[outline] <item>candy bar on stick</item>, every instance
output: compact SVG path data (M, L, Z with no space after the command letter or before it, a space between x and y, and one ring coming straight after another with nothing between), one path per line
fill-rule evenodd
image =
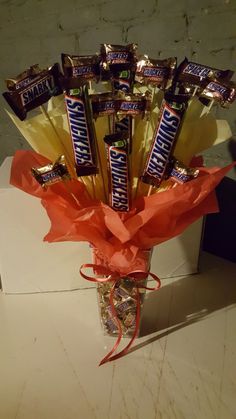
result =
M174 94L166 91L162 104L156 128L153 137L150 150L148 154L143 172L141 178L141 180L145 183L158 187L164 178L169 160L175 143L180 130L184 115L188 105L189 95Z
M234 72L230 70L225 70L217 69L204 65L198 63L190 62L186 57L182 63L178 66L174 80L174 83L179 83L183 90L187 92L195 94L201 86L203 81L210 77L216 78L222 81L228 81L233 77Z
M101 54L103 62L103 66L106 70L107 68L113 73L121 70L130 69L130 66L134 66L136 61L136 55L137 45L135 44L123 45L105 44L101 44Z
M169 167L169 177L168 181L170 181L175 184L179 183L180 184L185 183L195 178L199 175L199 170L195 168L192 168L188 167L178 160L174 159L172 159L172 160Z
M199 92L199 98L202 103L206 105L213 101L219 103L222 107L226 107L230 105L236 98L236 85L234 82L230 81L223 81L216 79L212 79L214 80L210 80L209 79L207 83L205 83L205 87Z
M171 84L176 66L176 58L172 57L167 59L162 60L154 59L149 58L146 54L138 59L137 65L135 73L135 81L141 84L150 85L163 89L169 88Z
M56 96L62 93L59 83L60 71L58 64L55 64L51 67L41 71L37 65L31 67L13 79L7 79L6 81L9 91L3 93L4 97L16 115L23 121L27 117L27 112L40 106L47 102L52 96Z
M106 201L104 194L106 190L102 166L102 161L100 149L97 143L91 104L88 92L88 86L92 79L97 81L100 73L100 58L97 56L70 56L62 53L63 65L65 76L62 80L63 87L66 91L65 98L71 137L73 147L77 176L83 176L82 180L86 183L87 188L90 181L92 188L94 197L98 197ZM101 174L101 178L96 175L99 170ZM85 179L84 176L92 175L89 179Z
M67 90L70 89L77 88L88 82L93 80L98 82L100 75L100 60L97 55L77 56L78 55L61 54L62 64L64 75L62 82L63 88Z
M137 116L141 115L143 117L147 114L150 109L150 98L148 94L147 95L143 95L138 93L134 94L122 95L117 95L116 99L115 100L115 107L118 118L120 116L126 115L129 116Z
M106 145L107 157L107 162L109 185L109 204L114 210L119 211L126 212L130 210L130 182L129 163L128 140L128 136L126 131L110 135L104 136L104 141Z
M72 143L73 147L74 156L77 175L80 176L95 175L98 171L97 166L95 141L92 117L89 106L88 99L88 91L86 85L80 87L82 88L70 90L70 94L65 94L65 100Z
M33 167L31 170L32 174L39 184L44 188L52 185L58 182L68 180L71 178L68 170L66 164L64 156L60 156L54 163L49 163L46 165L42 167Z
M49 163L42 167L35 167L31 168L31 172L33 176L40 185L45 189L59 182L63 182L65 188L68 193L72 198L77 208L81 208L81 205L79 201L70 186L70 183L71 177L68 169L66 163L64 156L62 155L53 163Z
M114 115L115 113L115 101L113 96L111 92L107 92L109 93L101 93L90 95L90 98L92 106L93 116L96 119L98 117L109 115Z

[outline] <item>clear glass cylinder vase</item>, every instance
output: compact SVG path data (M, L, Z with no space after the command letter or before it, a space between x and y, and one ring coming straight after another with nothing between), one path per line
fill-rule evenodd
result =
M152 253L152 249L142 250L138 252L137 260L133 262L137 270L139 270L136 266L140 267L140 272L144 272L142 279L142 273L139 274L138 280L133 280L126 276L121 275L118 280L115 281L113 296L113 302L117 318L118 318L122 331L122 337L128 337L133 335L136 325L137 304L139 304L140 313L142 317L142 309L146 290L143 288L139 288L139 286L146 286L147 282L147 276L145 272L149 271ZM118 331L117 322L114 316L110 301L111 289L114 283L113 281L111 282L101 283L97 283L97 289L99 312L104 333L113 336L118 336ZM92 256L94 264L108 268L108 264L98 249L92 247ZM137 291L139 293L139 297L137 300Z

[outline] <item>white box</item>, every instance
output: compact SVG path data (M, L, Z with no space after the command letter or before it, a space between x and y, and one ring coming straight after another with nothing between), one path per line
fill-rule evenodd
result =
M95 285L80 277L79 268L81 263L91 263L91 253L88 243L72 242L49 243L43 242L43 238L50 228L50 222L44 209L40 204L40 200L21 191L9 185L11 158L7 158L0 169L0 268L2 288L5 293L31 293L69 290L92 287ZM183 234L154 248L151 269L161 278L191 274L198 271L198 261L202 230L202 218L189 227Z

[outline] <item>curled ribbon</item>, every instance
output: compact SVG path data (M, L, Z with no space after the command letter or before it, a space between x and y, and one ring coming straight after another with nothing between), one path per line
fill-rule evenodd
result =
M159 289L161 285L160 279L153 273L149 271L136 270L128 273L124 277L134 281L136 289L136 303L137 301L135 328L131 339L126 347L118 353L114 355L113 354L119 346L122 336L122 330L120 322L114 304L114 299L113 301L115 287L117 282L121 280L124 276L122 276L117 272L110 271L108 268L95 264L83 264L80 268L80 273L83 278L89 281L99 283L113 282L111 289L109 301L111 306L112 313L118 328L118 336L116 341L113 347L109 353L103 358L99 364L99 366L117 359L122 357L126 355L136 338L138 334L140 321L140 299L139 290L140 288L148 290L154 291ZM156 287L151 288L143 285L138 284L139 281L148 278L148 276L152 277L157 283ZM91 268L95 271L97 276L92 277L87 275L83 272L84 269L88 269ZM104 278L100 278L101 275Z

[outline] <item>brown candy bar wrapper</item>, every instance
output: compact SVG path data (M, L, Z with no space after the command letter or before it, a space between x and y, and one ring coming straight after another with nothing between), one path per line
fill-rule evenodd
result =
M101 47L101 54L103 62L103 67L106 69L110 69L111 72L118 71L131 68L134 66L136 59L136 55L137 45L133 44L125 45L102 44Z
M96 55L81 56L65 54L61 54L62 64L63 69L64 73L64 77L60 80L62 85L65 90L77 88L81 86L91 80L98 81L100 76L100 58Z
M146 85L150 84L159 88L164 89L170 87L171 82L173 78L176 67L177 60L174 57L162 60L154 59L149 58L146 54L138 59L135 75L135 81L141 84L145 84Z
M98 171L97 164L95 138L95 133L93 125L92 115L90 107L87 86L85 85L79 89L74 90L70 90L70 94L65 94L65 100L69 126L74 155L77 176L95 175Z
M34 166L31 170L32 174L39 184L43 187L51 186L52 185L58 182L68 180L70 179L70 175L67 168L64 156L60 156L55 162L56 163L49 163L45 166L37 168L35 167Z
M213 100L214 101L219 102L222 107L227 107L227 105L231 104L236 98L236 85L234 82L230 81L222 81L217 79L213 79L213 80L208 81L206 85L199 94L201 102L204 97L208 102Z
M144 95L140 94L136 93L138 94L121 95L116 97L115 102L115 107L117 116L135 116L133 117L140 115L144 117L150 110L150 99L149 95Z
M115 103L114 96L110 93L98 93L100 94L96 94L90 95L90 98L92 106L93 116L96 119L98 117L109 115L114 115L115 113Z
M104 137L104 141L106 145L107 161L108 174L109 184L109 203L110 207L117 211L126 212L130 210L130 184L129 161L128 136L127 131L109 135Z
M179 82L186 85L201 86L202 81L209 77L215 77L220 80L224 80L226 81L231 79L234 73L233 71L229 70L224 70L212 68L204 65L192 62L189 62L186 57L183 62L179 66L176 73L175 82Z
M186 109L188 104L189 96L187 95L175 95L169 92L166 92L161 107L156 129L155 129L150 149L146 161L141 180L145 183L158 187L166 175L166 172L173 148L178 136Z
M27 117L27 112L40 106L47 102L52 96L56 96L62 93L59 83L60 71L58 63L48 69L40 71L37 65L32 67L24 72L14 79L7 79L7 85L10 90L2 94L16 115L23 121Z
M185 165L181 162L179 160L173 159L170 164L169 171L169 176L171 180L175 183L181 183L179 184L185 183L195 178L199 175L199 170L195 168L190 168Z

